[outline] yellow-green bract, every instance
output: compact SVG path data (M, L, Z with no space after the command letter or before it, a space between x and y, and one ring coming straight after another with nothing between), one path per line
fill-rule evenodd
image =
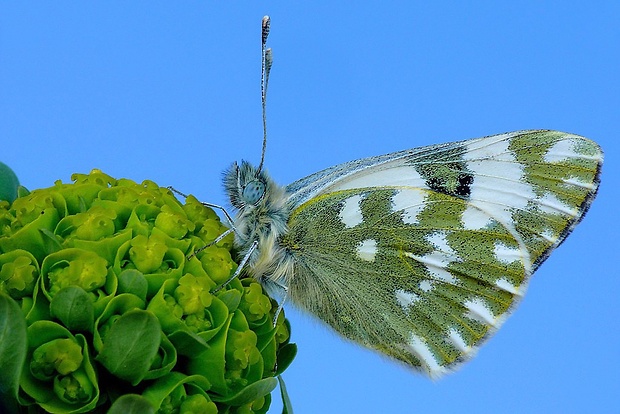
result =
M293 302L328 324L344 337L436 378L473 356L476 350L503 322L524 294L531 275L583 217L597 192L603 156L599 145L581 136L541 130L516 132L476 139L429 146L363 159L328 168L282 188L263 171L245 162L233 165L225 175L225 186L234 207L239 211L234 224L238 249L248 257L249 272L269 289L279 290Z
M17 403L17 412L102 412L126 412L130 406L162 413L266 412L279 374L294 356L294 345L288 343L290 328L282 315L273 326L276 306L254 279L235 279L216 293L211 293L227 279L238 266L231 258L232 237L228 237L192 256L193 252L212 242L226 230L215 213L190 196L182 205L169 191L147 180L140 184L124 179L117 180L96 170L88 174L74 174L74 184L56 183L53 187L34 191L18 198L11 204L0 201L0 325L10 331L10 337L0 333L0 361L4 364L0 380L1 401L6 404Z

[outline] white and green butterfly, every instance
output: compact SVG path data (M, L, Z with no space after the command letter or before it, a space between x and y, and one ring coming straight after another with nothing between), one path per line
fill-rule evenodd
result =
M225 174L224 183L232 204L239 211L234 222L235 242L247 271L269 290L281 291L292 303L316 316L346 338L437 378L472 357L478 349L500 326L522 298L532 274L584 216L596 194L603 157L599 145L580 136L555 131L537 130L516 132L417 148L350 162L323 170L286 186L277 185L263 169L246 163L234 164Z

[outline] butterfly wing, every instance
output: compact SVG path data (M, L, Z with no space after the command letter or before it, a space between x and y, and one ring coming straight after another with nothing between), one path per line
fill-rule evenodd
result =
M405 363L434 377L439 376L471 357L476 349L498 328L523 295L530 276L554 248L560 244L587 210L597 190L602 159L601 149L593 142L578 136L552 131L525 131L421 148L352 162L317 173L288 187L296 204L289 221L289 231L281 243L295 257L294 274L287 282L291 300L321 319L345 337Z

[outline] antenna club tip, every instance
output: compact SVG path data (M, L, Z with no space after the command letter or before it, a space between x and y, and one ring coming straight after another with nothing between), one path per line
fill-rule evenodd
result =
M262 20L262 30L264 34L263 37L267 37L265 36L269 33L270 27L270 17L268 16L264 16Z
M262 48L264 49L270 29L270 17L268 16L264 16L262 20Z

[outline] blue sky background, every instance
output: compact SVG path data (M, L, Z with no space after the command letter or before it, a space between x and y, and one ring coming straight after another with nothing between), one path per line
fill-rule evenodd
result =
M520 129L547 128L573 132L599 141L606 153L602 188L586 219L538 271L520 308L467 366L436 383L344 341L307 316L287 307L300 355L284 376L297 413L453 412L502 413L543 412L548 413L619 412L617 393L620 388L620 326L618 244L620 89L620 5L617 1L581 2L448 2L410 1L337 3L332 1L294 2L58 2L3 2L0 8L0 159L14 169L23 184L31 189L50 186L57 179L68 181L71 174L98 168L111 175L172 185L205 201L227 203L220 184L221 171L240 158L258 162L262 137L259 86L261 16L272 15L270 46L274 49L274 66L269 90L267 168L278 182L285 184L323 168L349 160L434 143L465 139Z

